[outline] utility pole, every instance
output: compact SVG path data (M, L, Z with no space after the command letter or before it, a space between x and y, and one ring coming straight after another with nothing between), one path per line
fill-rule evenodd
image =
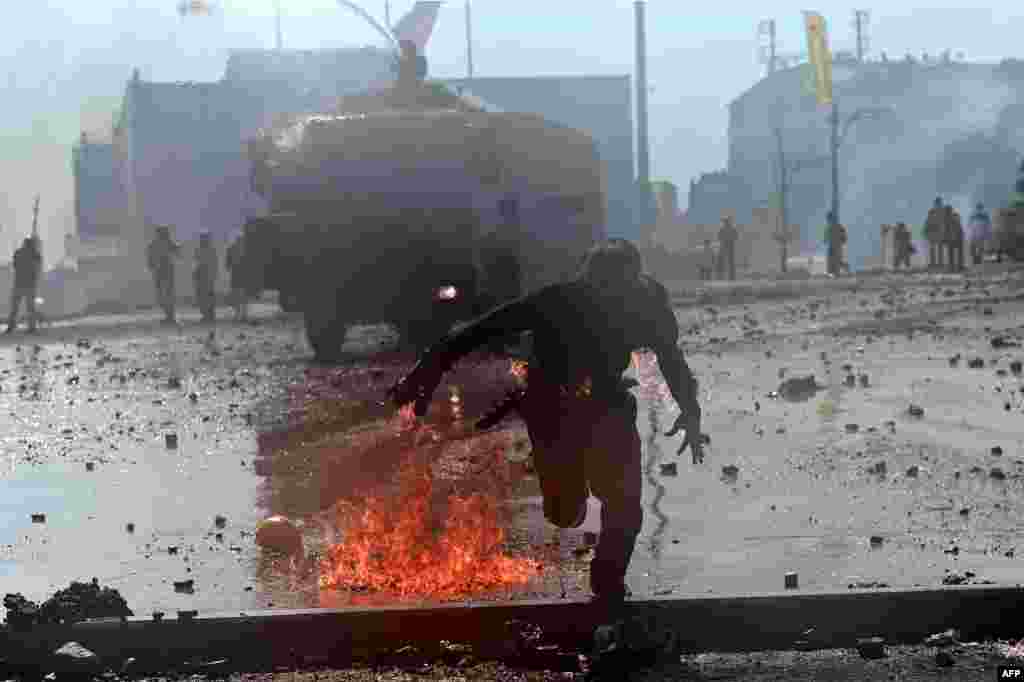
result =
M647 192L650 181L649 142L648 135L648 116L646 58L645 7L644 0L635 0L636 46L636 74L637 126L638 181L643 191Z
M41 196L37 195L34 202L33 211L33 215L32 234L33 238L38 239L38 218L40 201L40 197Z
M766 66L768 75L774 74L779 62L779 57L777 53L777 45L776 22L773 18L759 22L758 29L759 36L767 36L767 44L762 44L759 49L759 55L760 63Z
M778 158L779 188L779 222L776 237L780 244L780 262L781 272L787 272L788 250L788 218L787 214L789 175L785 153L781 126L775 128Z
M467 79L472 80L474 76L473 51L472 34L472 23L471 6L469 0L466 0L465 7L466 37L467 61Z
M279 54L283 48L281 21L281 15L280 0L275 0L275 17L276 39L276 49Z
M870 15L868 10L854 10L854 25L856 33L857 58L859 62L863 63L868 47L867 30L867 25Z

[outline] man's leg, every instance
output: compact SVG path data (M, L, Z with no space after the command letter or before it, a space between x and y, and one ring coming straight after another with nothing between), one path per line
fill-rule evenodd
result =
M606 412L594 420L591 432L591 446L587 451L585 463L587 478L594 495L601 501L601 530L599 540L591 566L590 583L595 596L614 600L625 597L628 593L625 578L642 525L643 518L642 495L642 457L641 442L636 426L636 400L630 395L625 405Z
M7 332L9 333L14 331L17 326L17 320L22 294L21 290L14 286L11 293L9 314Z
M31 333L36 331L38 324L36 306L36 293L33 289L25 293L26 310L28 318L28 331Z
M547 521L561 528L578 528L585 519L589 491L586 478L583 447L587 433L584 424L572 424L560 414L559 405L545 405L549 410L547 414L538 414L541 410L531 410L534 414L525 419L532 446L532 459L542 492L544 517Z

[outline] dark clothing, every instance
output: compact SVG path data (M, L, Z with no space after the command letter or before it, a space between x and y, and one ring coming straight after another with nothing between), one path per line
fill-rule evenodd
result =
M897 270L902 265L908 268L910 267L910 257L913 250L910 231L904 226L896 226L894 235L895 257L894 266Z
M929 267L937 267L943 265L943 253L942 244L946 231L946 221L944 208L940 207L934 207L929 210L924 229L925 237L929 244Z
M34 246L23 245L16 250L13 257L14 279L11 295L8 323L8 331L14 330L17 325L17 319L22 300L24 300L28 317L29 331L35 331L37 323L37 317L35 303L42 262L41 254Z
M591 563L590 583L594 594L614 594L624 589L624 580L642 524L642 448L636 426L637 408L635 398L627 393L621 405L597 400L583 400L570 396L550 400L528 399L522 409L533 448L532 456L543 496L545 517L556 526L566 528L576 526L584 517L588 497L591 492L601 502L600 539Z
M827 267L828 273L834 276L837 276L841 273L843 248L847 241L847 233L846 228L842 225L838 223L827 225L825 239L827 246Z
M17 249L13 257L13 264L15 277L14 284L15 288L33 289L37 288L42 262L41 254L33 247L23 245Z
M943 245L948 255L948 266L950 271L958 271L964 269L964 232L960 215L950 207L946 207L943 219Z
M208 246L200 246L196 254L196 267L193 275L197 304L201 312L203 321L212 322L215 318L216 297L215 286L218 273L218 263L216 251L212 245Z
M718 234L718 239L720 243L720 252L718 260L718 271L720 277L726 277L731 281L736 280L735 250L736 242L738 238L738 232L734 226L730 224L723 225Z
M164 311L166 321L175 321L175 278L174 259L180 251L180 246L169 238L163 237L157 237L149 245L147 249L147 263L152 274L157 295L157 302Z
M645 347L654 351L673 396L684 410L696 409L696 385L677 343L679 329L666 289L652 278L644 277L616 292L603 292L580 280L551 286L500 307L467 326L450 334L431 351L445 371L457 360L495 337L531 331L533 335L533 357L530 361L526 395L520 408L533 445L535 466L541 481L547 520L562 527L576 526L589 488L602 502L602 531L592 566L591 585L597 595L618 596L625 590L624 578L642 522L640 442L636 426L636 403L621 379L634 351Z

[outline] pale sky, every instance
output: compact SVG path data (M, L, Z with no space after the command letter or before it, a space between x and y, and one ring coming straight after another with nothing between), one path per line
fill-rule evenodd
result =
M0 109L0 177L6 190L0 200L0 260L30 230L32 195L43 194L40 222L50 266L73 222L70 149L81 127L105 127L134 66L149 80L214 80L222 75L227 48L274 46L273 0L217 0L215 16L179 18L175 0L38 0L11 5L5 16L6 41L0 47L2 102ZM1005 0L988 9L963 8L963 3L933 2L927 11L896 0L879 7L838 2L807 4L735 1L720 9L674 0L648 0L647 9L652 177L674 181L684 190L691 178L726 165L728 103L760 78L764 68L757 62L759 20L777 19L779 51L784 54L804 51L801 10L817 10L827 18L833 49L854 48L853 9L868 9L871 15L867 30L871 54L938 53L947 48L965 53L969 61L1024 56L1024 17L1016 17ZM474 60L476 76L632 74L634 53L633 4L630 0L565 0L561 2L473 0ZM281 0L285 47L308 48L382 44L375 32L333 0ZM466 72L463 0L449 0L443 8L428 51L433 77L463 77ZM383 17L384 0L367 0L359 4L377 17ZM412 5L414 0L392 0L393 21Z

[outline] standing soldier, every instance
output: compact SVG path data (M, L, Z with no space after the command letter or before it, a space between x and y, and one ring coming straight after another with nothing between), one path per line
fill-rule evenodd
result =
M970 218L969 225L969 233L972 261L973 265L981 265L986 251L992 238L992 223L989 215L985 210L984 205L979 202Z
M959 214L950 204L944 207L944 240L948 254L948 266L950 272L956 272L964 269L964 233L961 219Z
M30 237L24 239L23 243L15 252L13 257L14 277L14 284L12 288L7 333L15 332L17 325L17 318L21 302L24 298L28 317L28 332L36 332L37 325L36 304L37 288L42 262L37 240Z
M833 211L829 211L827 215L827 223L825 236L825 240L827 247L827 269L829 274L833 276L839 276L843 262L843 248L847 242L847 232L845 227L837 222Z
M147 249L147 263L153 277L157 296L158 305L163 309L165 316L164 322L168 324L175 324L175 280L174 261L180 253L180 247L171 237L170 228L166 226L158 226L154 237Z
M908 269L910 268L910 259L913 249L910 230L905 222L901 222L896 225L894 239L895 261L895 268L898 269L902 265Z
M942 243L945 230L945 216L941 197L936 197L933 207L929 210L924 228L924 235L929 247L929 268L940 267L943 263L943 252Z
M193 276L197 304L200 310L203 322L215 322L216 294L216 283L218 272L218 258L212 239L212 234L208 233L202 233L196 253L196 264Z
M727 216L722 219L722 226L719 231L718 236L720 248L718 263L719 275L732 281L736 279L735 249L738 236L738 232L733 223L732 218Z
M710 281L715 267L715 256L711 240L705 238L703 251L700 256L699 267L701 281Z
M234 240L227 250L225 257L225 266L229 273L231 296L231 303L236 321L243 321L247 318L248 286L244 271L244 232Z

